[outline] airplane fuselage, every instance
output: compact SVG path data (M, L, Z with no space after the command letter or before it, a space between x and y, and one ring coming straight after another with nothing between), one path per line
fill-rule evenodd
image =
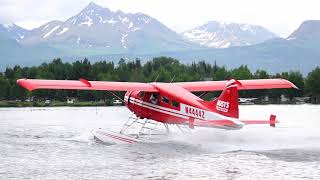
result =
M244 124L236 120L238 119L228 117L211 111L210 108L205 106L199 107L187 103L180 99L175 99L167 94L136 91L130 91L132 92L127 92L124 98L125 104L129 110L133 112L137 117L151 119L159 122L171 124L179 124L188 125L191 129L195 126L200 126L217 128L230 129L240 129ZM227 104L223 104L222 101L219 105L227 109Z

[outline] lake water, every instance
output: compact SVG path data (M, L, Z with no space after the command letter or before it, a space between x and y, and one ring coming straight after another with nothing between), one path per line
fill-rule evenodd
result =
M241 130L233 131L199 128L187 135L177 134L161 139L156 143L142 143L127 145L116 145L108 146L92 141L91 129L100 128L100 127L118 131L131 113L124 107L86 107L76 108L72 107L50 108L0 108L0 179L122 179L320 179L320 106L312 105L252 105L240 107L241 118L248 119L268 119L271 112L276 114L280 122L277 128L271 128L266 125L247 126Z

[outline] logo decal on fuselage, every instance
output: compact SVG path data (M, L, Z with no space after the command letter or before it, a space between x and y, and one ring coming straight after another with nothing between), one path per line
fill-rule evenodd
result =
M231 103L225 101L219 100L218 100L216 105L216 109L219 111L226 112L228 112L229 108L229 104Z

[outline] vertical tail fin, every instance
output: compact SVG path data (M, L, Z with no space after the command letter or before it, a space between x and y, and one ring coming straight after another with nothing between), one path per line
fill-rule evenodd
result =
M242 86L240 82L236 80L232 79L226 84L226 85L220 96L213 101L212 100L213 110L216 112L222 115L235 118L239 118L238 99L238 85L241 86Z

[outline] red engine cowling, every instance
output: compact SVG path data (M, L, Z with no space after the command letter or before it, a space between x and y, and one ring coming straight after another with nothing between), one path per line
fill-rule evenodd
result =
M131 112L132 111L137 117L142 118L146 118L146 111L144 107L143 109L143 101L144 99L141 94L141 91L128 91L125 95L125 104Z

